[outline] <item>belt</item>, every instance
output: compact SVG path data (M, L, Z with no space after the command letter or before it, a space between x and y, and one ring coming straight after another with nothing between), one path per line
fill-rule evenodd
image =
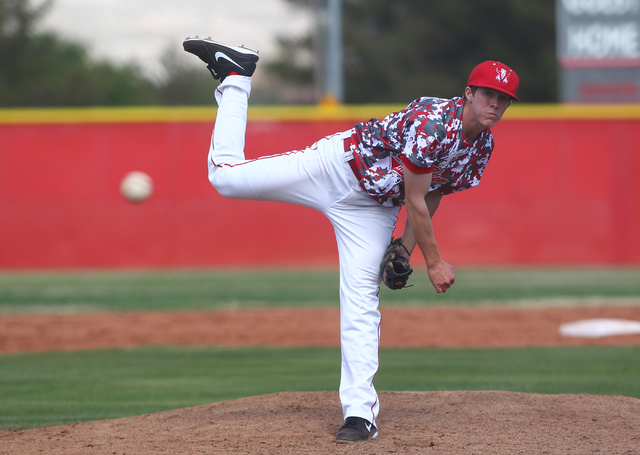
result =
M361 180L362 178L360 173L357 168L356 164L355 159L351 158L348 162L349 165L356 178L362 187L362 183ZM344 150L346 152L351 152L352 137L348 137L343 140Z

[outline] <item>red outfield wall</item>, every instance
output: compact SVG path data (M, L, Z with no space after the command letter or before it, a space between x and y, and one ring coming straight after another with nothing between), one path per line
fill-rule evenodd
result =
M329 221L312 210L285 204L231 200L220 197L208 183L206 161L215 109L138 109L108 110L0 110L0 268L233 266L329 266L338 264L335 243ZM495 130L496 149L479 187L445 198L433 222L443 258L456 266L640 264L640 106L513 106ZM293 150L333 132L350 128L357 120L380 117L402 106L363 106L323 110L319 108L252 108L247 133L247 157ZM143 170L154 179L155 192L148 201L133 206L119 195L120 179L131 170Z

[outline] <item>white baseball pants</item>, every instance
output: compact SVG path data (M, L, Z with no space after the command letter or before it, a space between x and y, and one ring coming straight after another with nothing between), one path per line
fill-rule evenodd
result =
M360 187L348 163L352 156L344 150L343 140L352 134L348 131L324 138L306 149L250 160L245 160L244 147L248 100L251 88L251 79L243 76L228 76L215 93L219 107L208 159L210 182L222 196L232 198L277 201L313 208L323 213L333 224L338 247L340 266L340 325L342 358L340 394L344 417L363 417L374 424L380 407L373 381L379 365L378 356L380 337L379 287L380 283L379 264L390 241L400 208L385 208L368 196Z

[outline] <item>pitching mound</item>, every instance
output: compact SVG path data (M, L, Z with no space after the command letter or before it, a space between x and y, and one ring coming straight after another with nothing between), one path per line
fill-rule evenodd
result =
M381 392L380 436L373 441L354 444L338 444L333 440L341 422L338 392L294 392L247 398L142 416L38 429L0 433L0 454L25 455L40 453L67 455L80 454L262 454L481 454L637 454L640 447L640 400L621 396L563 395L548 395L485 391L481 392Z
M334 439L342 419L338 392L296 392L247 398L142 416L22 431L0 432L0 455L29 455L41 453L66 455L246 454L490 454L640 454L640 400L634 398L581 395L547 395L499 392L381 392L380 436L375 440L353 445L337 444ZM132 314L0 316L0 352L48 351L62 349L82 349L155 344L310 345L333 346L338 344L338 315L335 309L311 310L257 310L238 312L136 313ZM558 331L563 323L593 318L618 318L640 320L640 307L621 308L471 309L384 309L384 346L462 346L638 345L640 334L597 338L562 337Z

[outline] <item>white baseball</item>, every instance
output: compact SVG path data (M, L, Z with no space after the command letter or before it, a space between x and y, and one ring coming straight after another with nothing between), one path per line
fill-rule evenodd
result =
M153 181L150 176L143 172L138 171L134 171L125 175L121 182L120 191L124 198L131 202L141 202L147 199L153 193Z

